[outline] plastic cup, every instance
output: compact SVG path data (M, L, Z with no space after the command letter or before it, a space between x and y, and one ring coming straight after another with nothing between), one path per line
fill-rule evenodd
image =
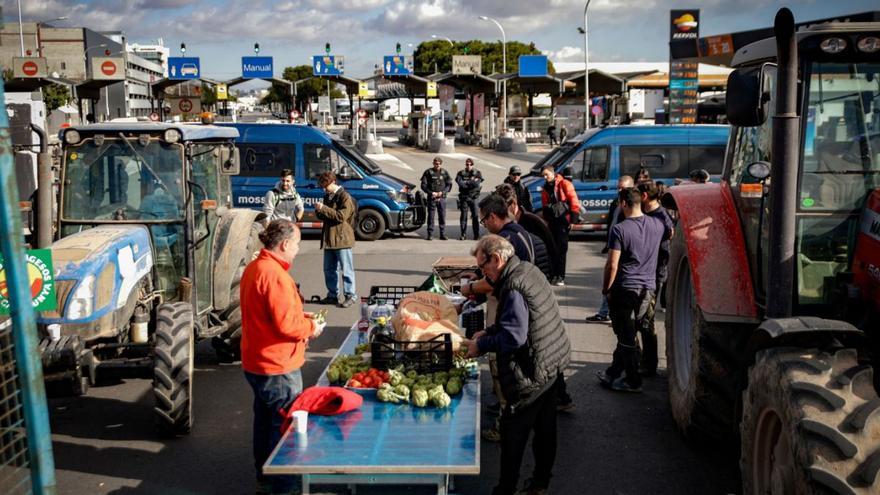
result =
M60 324L50 324L47 327L48 336L52 342L60 340L61 334L61 329Z
M307 430L308 416L308 412L303 410L297 410L292 413L294 424L295 432L299 434L304 434Z

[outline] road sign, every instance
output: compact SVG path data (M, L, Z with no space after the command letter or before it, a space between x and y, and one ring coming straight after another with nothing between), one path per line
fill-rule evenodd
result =
M220 83L215 86L216 100L228 100L228 86L224 83Z
M300 114L298 110L295 109L290 111L289 115L291 119L291 120L295 120L299 118L300 116Z
M361 118L366 118L367 116L367 111L364 109L359 109L357 112L358 117Z
M201 111L201 103L199 97L166 97L165 101L167 105L166 112L172 115L179 115L186 116L199 114Z
M151 112L149 116L149 118L150 120L155 122L159 121L160 117L159 113L155 112Z
M121 57L91 57L91 75L93 80L125 80L125 60Z
M51 251L47 249L27 250L26 259L26 269L33 309L37 311L53 310L57 308L57 301ZM9 294L3 261L0 259L0 314L9 314L10 309Z
M193 104L191 99L185 98L178 101L178 106L179 110L183 113L187 113L191 112L193 108Z
M330 96L318 96L318 113L330 113Z
M184 80L197 79L201 76L200 67L200 59L197 57L168 57L168 78L172 80Z
M401 55L390 55L384 57L383 66L384 75L410 75L411 71L406 62L406 57Z
M242 57L242 77L247 78L271 78L274 76L273 65L273 57L263 57L249 56L247 57Z
M367 118L365 117L360 117L357 119L359 127L365 127L367 122Z
M454 55L452 65L452 73L458 75L464 75L481 74L481 56L477 55Z
M336 55L314 55L312 64L313 70L313 75L317 76L340 75L344 75L344 57Z
M548 58L544 55L523 55L519 57L519 77L542 77L548 75Z
M426 91L426 95L428 98L437 97L437 83L432 81L428 81Z
M46 58L36 57L13 57L13 63L14 69L13 77L18 78L43 78L48 77L48 72Z
M358 95L360 97L369 97L369 86L367 82L359 82Z
M603 113L603 111L602 107L598 105L595 105L591 107L591 111L592 115L597 116Z

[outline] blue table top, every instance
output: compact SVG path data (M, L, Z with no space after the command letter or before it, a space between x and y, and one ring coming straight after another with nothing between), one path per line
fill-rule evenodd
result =
M358 473L420 473L479 474L480 462L479 435L480 415L480 387L478 378L467 381L460 395L454 397L448 409L419 408L406 404L391 404L378 401L374 392L363 392L364 404L357 410L335 416L309 415L308 430L305 435L298 435L291 429L286 432L264 466L265 474ZM357 332L352 331L340 347L337 356L353 353L357 340ZM327 385L326 370L318 381L318 385Z

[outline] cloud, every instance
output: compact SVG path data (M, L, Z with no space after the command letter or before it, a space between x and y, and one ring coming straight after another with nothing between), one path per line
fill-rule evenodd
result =
M565 46L556 51L550 51L546 50L542 52L549 57L549 59L554 62L582 62L584 59L584 50L578 47Z

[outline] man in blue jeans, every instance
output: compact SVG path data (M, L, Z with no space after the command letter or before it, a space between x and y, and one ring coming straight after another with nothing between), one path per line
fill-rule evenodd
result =
M315 208L317 218L323 222L321 245L324 251L324 275L328 294L320 304L337 304L341 307L349 307L357 301L352 249L355 243L354 229L357 213L357 207L350 194L337 184L335 175L331 170L320 174L317 179L320 186L326 191L322 202L316 203ZM344 298L339 302L339 274L340 268L342 273Z

